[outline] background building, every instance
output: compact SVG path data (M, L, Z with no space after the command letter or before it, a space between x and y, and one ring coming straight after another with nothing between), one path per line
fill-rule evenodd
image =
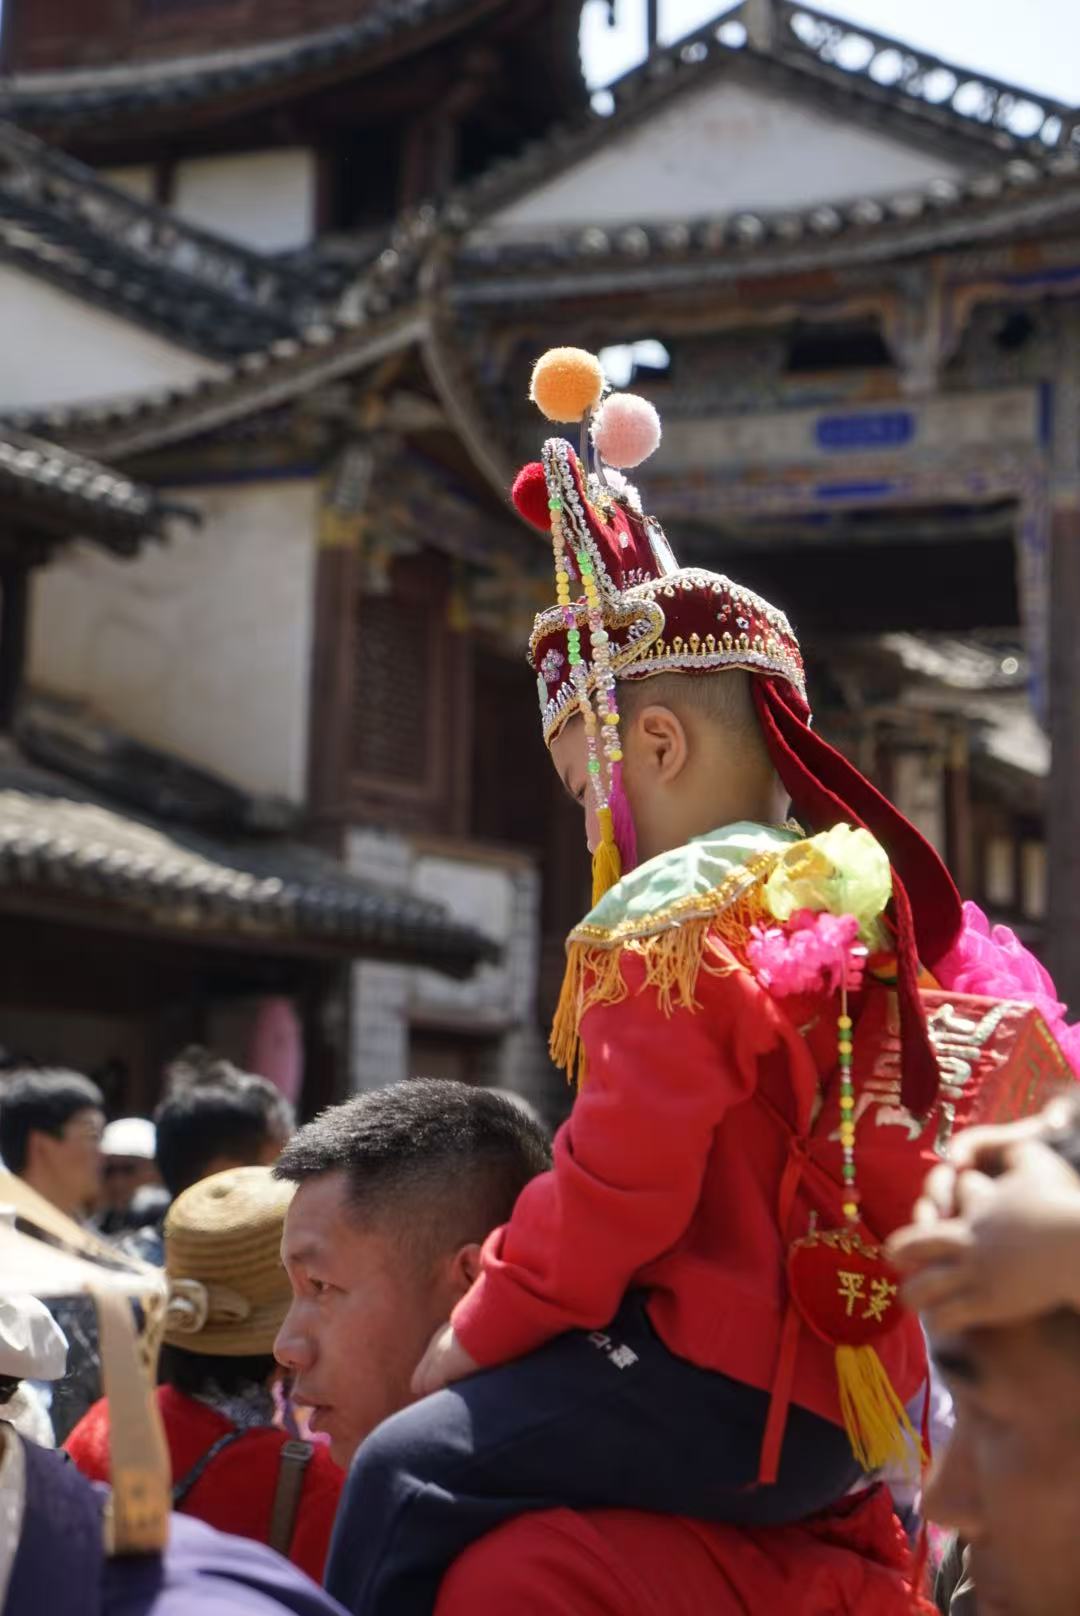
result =
M160 779L181 762L241 806L226 829L275 824L278 850L303 838L407 904L434 899L457 940L456 969L499 950L462 982L419 966L449 962L397 940L343 978L222 981L199 1001L188 979L170 986L169 1016L245 1047L266 1028L266 1000L302 1005L312 1095L426 1071L507 1083L557 1110L561 1094L543 1053L543 1029L561 974L561 939L585 901L580 827L543 758L521 649L533 611L550 599L550 558L505 500L515 466L536 452L539 422L523 400L532 359L555 339L604 349L612 381L650 394L665 417L664 445L641 479L681 558L727 570L783 602L805 638L821 726L850 750L946 852L964 888L1045 952L1080 1005L1080 904L1077 603L1080 598L1080 152L1072 110L782 0L750 0L615 83L601 113L589 108L577 63L578 6L557 0L290 2L253 0L117 0L79 7L6 0L0 165L1 419L129 479L161 508L164 535L126 558L84 542L46 556L28 592L28 691L14 728L84 782L105 733L116 738L108 791L132 801L133 758L157 748ZM176 833L194 792L154 800ZM63 535L95 537L80 514Z

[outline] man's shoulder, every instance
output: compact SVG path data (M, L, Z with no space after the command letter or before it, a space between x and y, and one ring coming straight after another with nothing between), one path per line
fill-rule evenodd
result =
M301 1571L259 1543L222 1533L190 1516L172 1516L170 1539L159 1570L151 1562L110 1562L109 1575L113 1600L107 1603L107 1611L137 1616L146 1608L156 1616L190 1616L195 1598L202 1616L282 1616L342 1616L341 1607ZM143 1577L149 1575L146 1591L156 1584L152 1604L142 1604Z

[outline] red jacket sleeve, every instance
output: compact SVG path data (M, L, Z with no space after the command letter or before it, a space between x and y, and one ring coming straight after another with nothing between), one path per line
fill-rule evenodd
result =
M776 1011L752 977L737 967L718 975L703 967L697 985L698 1009L664 1014L652 989L642 989L643 963L630 952L622 964L630 995L619 1003L596 1006L587 1012L580 1028L588 1057L588 1076L570 1118L556 1136L553 1169L525 1186L509 1223L494 1233L485 1244L481 1275L451 1316L455 1332L470 1355L485 1368L523 1354L572 1327L596 1328L611 1321L635 1272L670 1248L688 1227L699 1199L714 1132L728 1110L747 1097L755 1085L758 1056L776 1042Z

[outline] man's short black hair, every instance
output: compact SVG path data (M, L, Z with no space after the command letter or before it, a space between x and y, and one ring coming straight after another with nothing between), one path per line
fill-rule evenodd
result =
M426 1258L481 1240L508 1218L524 1185L551 1166L551 1140L544 1126L503 1094L455 1081L418 1078L368 1092L327 1110L297 1132L274 1167L275 1176L299 1184L337 1171L346 1174L349 1202L357 1220L386 1227L391 1220L407 1244Z
M246 1072L200 1048L190 1048L177 1058L166 1071L167 1093L155 1113L157 1166L168 1191L174 1198L206 1175L207 1168L216 1158L227 1157L241 1165L254 1163L272 1132L289 1133L293 1124L292 1108L272 1083L260 1076Z
M40 1132L58 1138L73 1115L88 1109L104 1111L104 1101L100 1089L87 1078L75 1072L61 1069L22 1069L6 1075L0 1085L0 1153L6 1166L20 1176L26 1169L31 1133Z

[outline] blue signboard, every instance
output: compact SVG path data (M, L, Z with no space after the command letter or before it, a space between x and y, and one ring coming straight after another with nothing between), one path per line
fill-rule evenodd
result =
M909 410L896 409L880 412L822 416L815 423L815 439L819 448L833 452L864 450L895 449L910 444L916 435L916 416Z

